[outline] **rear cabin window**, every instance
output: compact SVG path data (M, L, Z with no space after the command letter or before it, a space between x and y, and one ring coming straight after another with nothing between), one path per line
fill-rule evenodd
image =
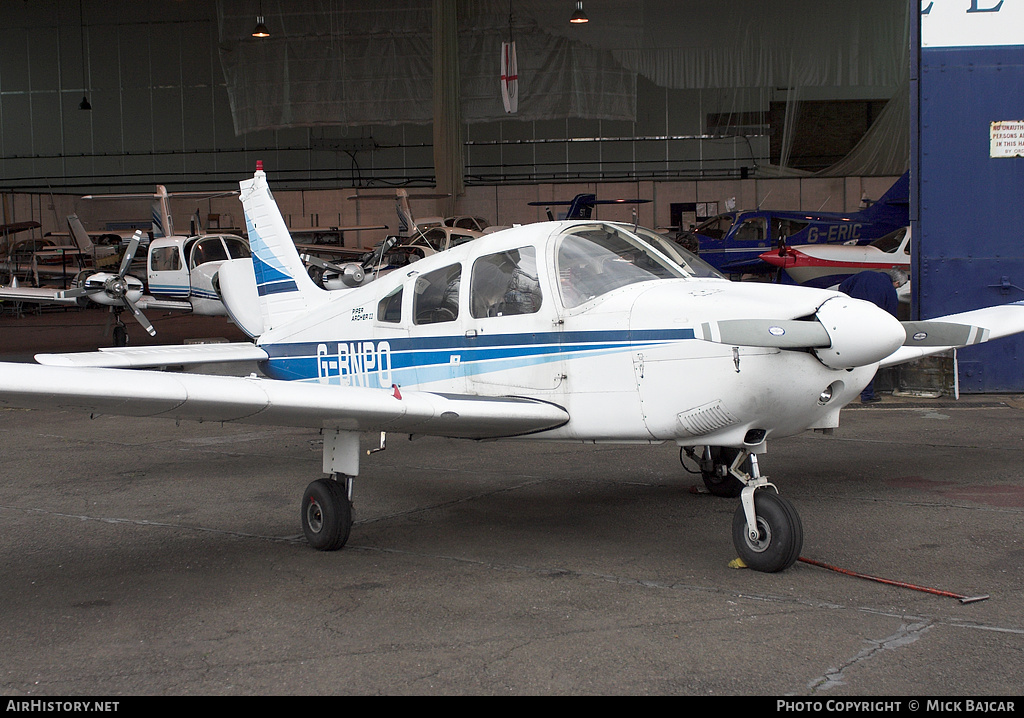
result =
M529 314L539 311L542 301L542 297L538 278L535 247L528 247L487 255L476 260L473 267L470 296L470 313L476 318Z
M456 264L416 277L414 288L413 309L414 323L418 325L453 321L458 318L459 307L458 303L461 274L461 264Z
M380 301L378 305L377 318L379 322L398 323L401 321L401 312L403 293L403 287L400 286Z

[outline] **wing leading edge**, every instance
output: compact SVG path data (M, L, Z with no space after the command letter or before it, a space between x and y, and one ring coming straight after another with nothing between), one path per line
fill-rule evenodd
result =
M62 367L0 362L0 406L82 410L100 414L303 427L353 432L382 431L476 439L493 439L533 433L560 426L569 420L568 412L556 405L524 398L494 398L366 388L281 381L269 379L85 367Z

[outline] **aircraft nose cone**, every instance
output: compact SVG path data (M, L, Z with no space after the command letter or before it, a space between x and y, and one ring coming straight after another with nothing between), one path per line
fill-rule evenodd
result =
M831 347L815 349L816 357L826 365L836 369L864 366L878 362L896 351L906 341L906 333L900 322L889 313L869 302L838 295L826 301L818 310L816 314L818 320L825 328L831 339Z

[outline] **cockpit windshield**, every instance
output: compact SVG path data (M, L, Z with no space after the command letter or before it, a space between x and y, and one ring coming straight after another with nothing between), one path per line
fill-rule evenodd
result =
M891 253L895 253L902 243L909 228L904 227L888 234L870 243L870 244L883 252Z
M668 278L681 278L689 276L683 268L658 253L632 233L611 224L576 225L556 240L556 268L563 305L570 309L591 299L632 283Z
M688 276L726 279L718 270L679 244L658 233L642 227L632 227L628 230L637 235L676 262L686 272Z

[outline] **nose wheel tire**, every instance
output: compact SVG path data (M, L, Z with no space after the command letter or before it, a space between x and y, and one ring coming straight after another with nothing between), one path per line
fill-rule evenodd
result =
M311 546L322 551L334 551L342 548L348 539L352 524L351 503L344 483L332 479L324 478L310 483L303 496L301 512L301 519L304 535Z
M769 490L762 489L754 493L754 500L757 528L757 539L749 535L746 516L741 503L733 518L733 539L735 548L739 556L748 567L758 571L771 573L784 570L796 562L802 549L803 539L802 523L796 510L788 500Z

